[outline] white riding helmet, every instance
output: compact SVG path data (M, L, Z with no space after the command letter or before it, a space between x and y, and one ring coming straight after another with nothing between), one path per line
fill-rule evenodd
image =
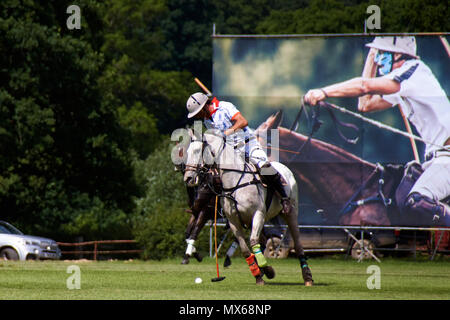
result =
M406 54L415 58L418 59L420 58L416 55L417 48L416 41L414 36L379 36L375 37L374 41L370 43L366 44L367 47L374 48L385 51L397 53L401 53Z
M200 92L199 92L192 94L187 101L186 106L189 113L187 118L191 118L193 117L198 113L200 112L207 102L208 101L208 97L207 95Z

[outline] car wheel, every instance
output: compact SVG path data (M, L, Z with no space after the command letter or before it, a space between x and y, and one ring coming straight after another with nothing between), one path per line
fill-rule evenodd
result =
M273 237L269 238L266 244L266 248L264 252L264 255L269 258L287 258L289 254L290 249L285 247L281 243L281 239L277 237Z
M10 248L6 248L0 251L0 259L3 260L19 260L19 256L15 249Z
M374 244L369 240L365 239L362 241L365 249L363 250L360 244L361 240L360 242L355 242L352 247L351 254L351 255L353 259L362 260L372 259L372 255L370 254L374 254Z

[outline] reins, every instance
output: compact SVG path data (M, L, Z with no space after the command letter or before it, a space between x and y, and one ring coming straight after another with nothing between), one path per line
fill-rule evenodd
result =
M275 147L267 146L267 148L282 151L288 152L294 154L287 162L287 166L296 159L296 155L300 155L303 150L310 142L313 136L320 128L324 121L319 120L320 114L320 108L313 108L312 115L311 117L312 121L311 128L306 140L302 144L296 151L293 150L283 149ZM349 123L343 122L337 119L332 110L332 109L326 106L322 106L327 110L331 117L333 121L335 127L340 137L346 142L352 144L356 144L359 139L359 137L352 139L347 138L342 132L339 127L340 126L350 128L356 131L359 131L359 129L356 125ZM301 105L299 110L289 131L296 131L297 128L303 114L304 112L308 122L311 122L309 118L303 97L302 97L301 101Z
M436 146L441 149L445 149L445 147L441 145L426 140L418 136L400 130L387 125L372 119L365 117L360 114L351 111L345 108L323 101L319 101L319 106L331 109L331 108L350 115L363 121L378 127L379 128L384 129L403 136L412 139L423 142L423 143Z

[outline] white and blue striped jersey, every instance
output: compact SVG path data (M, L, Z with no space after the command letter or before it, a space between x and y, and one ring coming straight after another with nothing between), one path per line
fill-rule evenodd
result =
M207 129L217 129L223 132L233 126L233 122L238 114L240 114L239 110L235 107L232 103L224 101L220 101L215 98L211 101L215 108L211 114L211 119L204 120L204 124ZM247 126L241 129L243 131L235 133L230 136L234 141L234 145L240 145L245 143L245 139L247 141L254 136L253 132Z

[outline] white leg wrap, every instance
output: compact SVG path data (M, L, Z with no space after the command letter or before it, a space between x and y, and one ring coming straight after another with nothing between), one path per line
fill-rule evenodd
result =
M188 245L187 244L186 254L188 255L192 255L195 251L196 253L196 250L194 246L195 240L193 239L190 239L186 240L186 241Z

